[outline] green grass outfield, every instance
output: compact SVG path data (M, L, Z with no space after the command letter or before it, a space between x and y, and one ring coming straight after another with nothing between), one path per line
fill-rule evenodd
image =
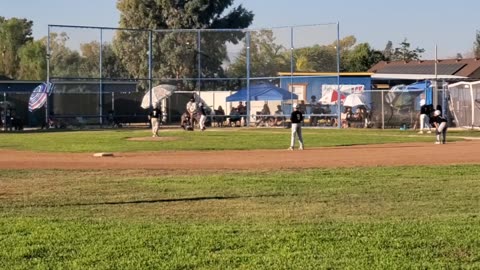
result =
M424 166L268 171L202 172L195 174L148 170L0 170L0 269L480 269L480 165L457 166ZM171 142L125 142L126 137L148 136L148 131L124 130L115 131L67 132L0 134L0 148L46 151L66 151L79 152L103 150L114 151L131 151L173 149L181 150L236 149L264 148L258 140L269 143L268 148L284 148L289 139L288 130L251 130L208 132L191 132L165 131L161 135L181 138ZM416 135L412 132L356 130L305 130L306 145L324 146L413 141L432 141L432 135ZM451 136L477 136L477 133L452 133ZM206 144L198 146L191 141Z
M259 149L283 149L289 146L290 140L290 129L227 129L188 132L177 129L160 131L160 137L173 137L173 141L131 141L126 139L142 137L148 138L152 134L147 130L122 129L99 131L63 131L20 133L0 133L0 148L24 150L58 152L101 152L177 150L236 150ZM303 134L306 147L312 147L388 143L407 142L431 142L435 141L433 133L420 135L412 131L357 129L304 129ZM460 140L459 137L472 136L480 137L480 132L468 131L449 132L448 141Z

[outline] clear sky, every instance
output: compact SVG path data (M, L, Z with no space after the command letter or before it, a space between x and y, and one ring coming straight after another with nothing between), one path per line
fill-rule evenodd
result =
M241 4L256 15L251 28L287 26L340 22L340 36L354 35L358 42L367 42L375 49L383 50L386 44L390 39L396 47L406 38L413 48L419 47L427 50L423 55L423 59L433 59L435 54L435 45L437 45L439 58L453 57L458 53L462 53L464 57L471 56L476 30L480 30L480 20L477 15L480 10L480 0L459 0L455 1L439 0L404 0L400 1L382 0L366 0L362 1L352 0L323 1L319 0L235 0L234 6ZM116 7L117 0L0 0L0 16L8 18L15 17L26 18L34 21L33 35L36 39L47 35L47 24L118 27L119 13Z

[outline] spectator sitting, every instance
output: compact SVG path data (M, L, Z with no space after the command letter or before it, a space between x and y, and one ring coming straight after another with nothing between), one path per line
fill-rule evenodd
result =
M222 106L218 106L218 108L215 112L216 114L221 115L225 115L224 108L223 110Z
M274 113L275 117L275 125L281 125L286 118L285 119L284 113L282 109L281 105L277 105L277 109Z
M311 114L321 114L323 113L322 109L321 104L320 104L316 102L314 103L311 103ZM310 126L316 126L320 117L315 115L310 117ZM312 102L314 101L314 97L316 96L312 96Z
M257 126L261 124L266 122L267 121L269 117L267 117L271 114L270 111L269 107L267 103L265 103L261 111L257 113L257 114L261 115L257 118L256 124L255 122L256 126Z
M352 108L348 106L346 106L344 111L345 112L341 113L341 118L342 128L346 128L349 127L349 122L352 118Z
M216 123L218 127L223 127L223 123L225 119L225 112L222 106L218 106L218 109L216 110L214 110L215 116L213 117L214 121L214 123Z
M352 116L352 120L357 121L363 120L362 119L362 114L360 106L359 108L357 108L355 112Z
M243 116L246 115L246 106L242 104L244 103L240 101L236 109L237 109L238 113Z
M241 120L241 116L237 108L232 108L230 113L229 122L230 125L234 125L237 126L237 122L240 122Z

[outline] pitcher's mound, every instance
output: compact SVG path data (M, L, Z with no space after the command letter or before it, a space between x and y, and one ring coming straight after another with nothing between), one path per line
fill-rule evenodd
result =
M133 141L171 141L179 139L176 137L166 137L160 136L158 137L137 137L129 138L126 140Z

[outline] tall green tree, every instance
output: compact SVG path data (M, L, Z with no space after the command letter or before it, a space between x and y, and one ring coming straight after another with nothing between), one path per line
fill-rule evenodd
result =
M20 80L46 80L46 65L46 49L45 42L41 40L36 41L29 41L20 48L18 52L19 66L18 73L16 78Z
M337 69L337 51L334 45L315 45L314 46L296 49L294 50L295 60L295 70L298 72L335 72Z
M108 43L104 43L101 47L99 41L94 41L87 43L82 43L80 46L81 59L80 68L80 74L86 74L83 76L94 78L100 78L100 53L102 58L102 78L122 78L128 75L127 74L126 71L113 49L112 44Z
M119 0L116 5L120 12L120 27L134 29L239 29L248 27L253 20L253 14L240 6L232 7L234 0L182 0ZM228 59L226 43L237 44L245 35L240 31L226 32L209 39L213 34L203 33L200 37L200 43L196 32L192 31L153 32L152 38L153 50L152 54L154 77L179 79L218 75L223 73L222 63ZM114 49L132 78L146 78L148 74L148 54L149 35L148 31L131 31L123 30L117 32L114 42ZM198 69L198 57L201 58L201 70Z
M394 49L394 53L392 57L392 60L401 61L405 61L420 60L421 54L425 52L424 48L420 48L410 49L411 44L406 40L408 39L404 39L404 41L400 43L400 47L398 47Z
M377 63L385 59L383 53L379 51L372 49L368 43L362 43L355 46L352 50L348 52L348 56L343 64L345 71L350 72L365 72L371 67Z
M476 58L480 58L480 31L478 30L477 29L476 34L474 45L474 55Z
M262 31L250 32L250 44L245 44L240 54L228 68L228 76L230 77L245 78L246 74L247 51L247 47L249 47L250 59L250 68L251 76L258 77L270 77L277 76L278 72L290 70L290 56L287 49L283 46L276 43L275 36L271 30L260 30Z
M310 47L300 48L295 50L295 63L296 71L303 72L337 72L337 41L333 41L330 45L315 45ZM338 52L340 53L340 68L343 72L345 69L344 63L348 62L349 53L352 49L356 42L355 36L347 36L339 40L339 48Z
M7 19L3 17L0 17L0 74L2 74L12 78L17 78L19 59L18 52L20 48L28 42L33 40L32 31L33 22L29 20L25 19L13 18Z
M79 52L68 47L66 43L69 39L68 35L63 32L61 33L50 33L50 76L53 77L64 77L62 78L71 77L76 78L83 77L81 73L81 64L82 60ZM44 42L46 42L46 38L44 38Z

